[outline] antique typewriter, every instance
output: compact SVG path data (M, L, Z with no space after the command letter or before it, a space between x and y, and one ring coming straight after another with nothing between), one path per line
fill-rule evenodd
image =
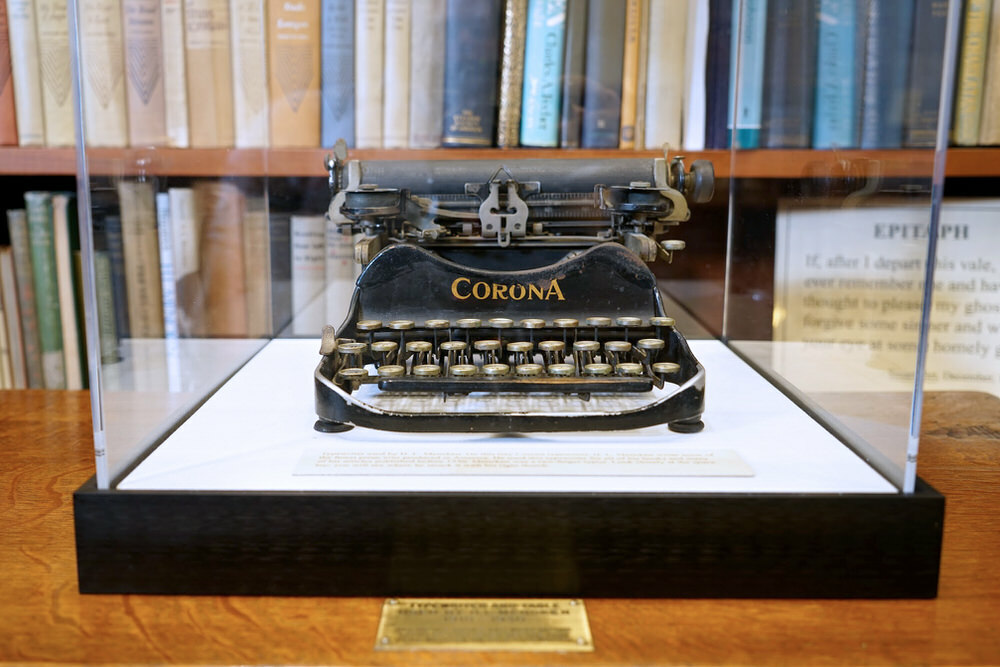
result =
M703 428L705 373L664 307L648 262L671 259L684 241L660 238L690 216L688 202L706 202L713 196L714 178L711 162L695 161L687 171L682 158L585 160L537 159L404 162L347 160L347 149L340 143L327 161L332 197L327 214L343 234L353 235L355 259L363 266L344 324L322 331L321 360L315 371L316 429L325 432L345 431L355 425L393 431L508 432L628 429L664 423L677 432L694 432Z

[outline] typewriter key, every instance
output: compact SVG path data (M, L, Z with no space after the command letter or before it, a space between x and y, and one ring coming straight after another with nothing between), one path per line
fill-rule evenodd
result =
M464 364L467 360L467 352L468 346L465 341L447 341L440 344L440 348L444 356L446 356L449 367L456 364Z
M576 333L575 329L578 327L579 323L577 319L569 318L558 318L553 320L553 326L563 330L563 342L568 344L568 330L574 329L574 342L576 338Z
M538 342L538 349L543 355L546 366L562 362L564 356L566 345L563 341L546 340Z
M351 392L362 384L362 380L368 377L368 372L361 368L344 368L339 371L337 375L343 381L347 381L351 383Z
M363 365L363 355L368 346L364 343L352 342L344 342L337 347L341 355L342 363L341 368L361 368Z
M401 377L405 375L405 367L400 365L390 364L385 364L387 365L380 366L377 371L380 378L388 378Z
M662 381L670 381L680 370L679 364L668 362L660 362L652 364L652 370Z
M527 329L537 329L544 328L545 324L545 320L541 319L533 318L528 318L520 320L520 326Z
M474 364L457 364L449 367L449 374L456 377L471 377L477 375L478 369Z
M482 339L474 342L474 349L482 353L485 364L493 364L498 362L498 354L502 347L501 341L492 339Z
M514 366L530 363L534 345L528 341L515 341L507 344L507 351L511 362Z
M429 359L429 355L433 348L430 342L426 341L408 341L405 345L405 349L407 353L407 357L412 359L412 365L415 366L427 364Z
M588 364L594 363L594 356L600 349L600 344L598 341L584 340L578 340L573 345L573 356L577 367L581 369Z
M576 372L576 368L573 364L565 363L556 363L548 365L547 370L548 374L554 377L567 377L574 376Z
M512 319L508 318L492 318L488 320L489 326L499 329L504 329L513 327L514 323Z
M637 351L637 355L640 361L648 367L650 363L654 362L660 352L665 346L665 341L657 338L644 338L636 342L635 346Z
M626 341L607 341L604 346L605 352L605 357L606 361L614 366L618 365L632 349L632 345Z
M400 331L399 345L402 349L405 345L405 331L414 329L415 323L411 320L393 320L388 323L388 327L391 329Z
M611 318L600 316L594 316L592 317L587 317L585 321L587 325L593 327L594 333L593 341L598 341L598 329L604 327L609 327L613 324Z
M622 376L641 376L645 370L641 363L623 362L616 365L616 372Z
M372 332L382 327L382 322L378 320L360 320L355 324L357 332Z
M482 324L481 319L477 318L463 318L456 321L456 326L461 329L465 329L466 333L465 340L466 344L471 344L471 329L481 328Z
M624 339L628 341L628 331L630 327L635 328L642 326L642 319L637 317L627 316L621 316L615 319L618 326L624 327Z
M425 328L434 330L448 328L450 324L449 320L441 319L429 319L424 324Z
M381 366L387 364L391 364L395 359L396 353L398 349L398 344L393 341L374 341L370 347L377 366Z
M662 339L666 337L664 333L669 334L669 330L675 326L675 322L674 318L668 317L652 317L649 324L655 328L656 337ZM662 331L666 328L666 332Z
M542 365L534 363L526 363L524 364L520 364L515 367L515 374L520 377L532 377L541 376L543 369Z
M483 374L489 377L502 377L508 375L510 371L509 365L502 363L491 363L483 366Z
M584 365L583 372L585 375L598 376L607 376L612 374L613 370L612 365L605 363L592 363Z
M434 377L442 375L440 366L433 364L423 364L421 365L417 365L412 368L412 373L414 376L425 377Z

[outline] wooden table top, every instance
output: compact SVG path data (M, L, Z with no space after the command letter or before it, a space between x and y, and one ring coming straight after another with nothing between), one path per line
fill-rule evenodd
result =
M1000 400L983 394L934 394L926 401L919 474L948 498L938 599L932 600L668 600L586 599L596 649L591 653L375 652L373 646L382 600L374 598L293 598L78 595L76 580L71 493L93 474L89 396L86 392L0 391L0 663L237 664L455 665L850 664L1000 664Z

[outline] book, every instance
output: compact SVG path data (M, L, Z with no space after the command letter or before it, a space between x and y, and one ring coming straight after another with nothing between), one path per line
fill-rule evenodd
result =
M505 0L504 7L503 32L501 40L500 74L498 96L497 129L497 138L496 143L498 147L516 147L520 144L523 104L523 89L528 55L526 51L526 34L529 17L529 0ZM538 2L538 12L543 13L542 3ZM541 57L540 51L532 57ZM539 68L542 64L536 63Z
M75 145L69 29L68 4L62 0L35 0L38 51L42 89L42 102L44 115L45 145L54 147Z
M186 63L184 32L183 0L161 0L161 27L162 31L163 81L167 145L173 147L189 147L189 136Z
M191 147L232 147L235 140L232 74L230 48L230 25L228 0L184 0L185 40L185 65L187 77L187 95L189 102L189 141Z
M270 261L272 331L276 334L284 332L292 321L293 314L292 295L292 258L290 230L290 216L286 213L271 210L268 214Z
M95 209L92 218L95 252L99 250L105 253L109 262L112 305L111 311L114 317L114 330L119 341L130 337L130 328L123 244L121 220L117 207L113 211Z
M80 50L82 63L81 93L83 100L85 138L90 147L125 147L128 143L128 130L124 74L125 69L120 0L95 0L80 5L78 18Z
M200 233L196 216L193 190L188 187L168 188L168 205L170 218L169 222L175 290L178 335L184 337L203 335L204 298L200 270Z
M760 145L767 148L809 148L812 143L812 125L814 117L816 66L816 40L818 20L817 0L768 0L766 16L766 34L762 98Z
M122 30L125 53L126 81L126 105L128 117L129 143L133 146L158 146L167 144L167 132L165 98L163 83L163 38L160 0L122 0Z
M320 0L268 0L268 59L270 107L270 145L277 147L318 147L320 140Z
M564 55L566 0L530 0L528 6L528 20L524 58L523 90L521 102L520 144L533 147L557 147L559 143L560 126L561 82Z
M77 390L84 388L82 357L85 347L80 345L81 337L81 318L77 311L75 296L76 292L73 262L73 244L79 252L75 199L73 195L65 193L53 193L51 198L53 238L60 322L62 334L66 389Z
M131 338L162 338L164 334L162 284L160 275L158 242L156 226L155 193L152 182L123 180L117 184L119 199L123 255L129 325Z
M589 0L588 10L584 94L581 134L581 146L585 148L617 148L619 144L623 62L625 41L626 5L616 0Z
M909 59L913 25L913 3L893 0L869 0L867 8L864 67L864 81L861 97L860 128L860 146L864 149L901 147L903 136L903 120L906 103L906 87L909 74L907 64ZM975 124L978 129L978 117Z
M10 45L8 37L7 4L5 0L0 0L0 145L16 145L18 140L17 136L16 111L11 73L12 68L10 54Z
M578 148L580 144L583 107L583 97L585 73L588 0L567 0L566 13L565 39L562 80L560 123L560 146L564 148Z
M640 8L638 47L636 102L634 141L635 148L645 146L647 83L649 60L649 22L650 0L642 0Z
M13 353L8 339L6 311L4 307L2 274L0 274L0 390L14 388L14 378L12 370L12 359ZM2 261L3 252L9 248L0 247L0 261Z
M265 198L247 196L243 224L243 248L246 282L247 335L251 337L261 337L270 335L272 331L271 288L271 271L268 220L268 215Z
M10 373L10 388L17 389L23 389L28 388L28 383L23 341L21 333L17 286L13 258L12 248L8 246L0 246L0 311L0 328L5 328L6 342Z
M96 295L96 303L100 358L102 364L112 364L120 360L119 346L120 340L116 326L114 290L112 279L111 261L107 250L94 248L94 287Z
M981 114L979 145L995 145L1000 144L1000 101L1000 2L994 0L991 12L988 43L987 60L982 107L992 112Z
M230 15L234 124L234 145L240 148L262 148L269 145L269 105L267 36L264 0L230 0Z
M411 10L410 0L386 0L384 50L383 137L383 148L406 148L409 143L410 48Z
M638 87L639 51L643 0L626 0L625 38L622 65L622 85L619 130L619 148L627 150L635 149L635 145Z
M729 114L729 103L730 71L732 36L732 0L709 0L709 29L706 62L706 112L705 147L709 149L721 149L727 147L727 129Z
M31 251L26 214L24 209L10 209L6 213L14 266L18 298L18 309L20 320L20 330L25 362L28 388L39 389L44 387L44 381L32 266L31 261Z
M358 0L355 10L355 53L365 56L355 58L355 144L358 148L381 148L383 144L384 31L385 0Z
M502 23L502 4L500 0L482 0L478 2L463 2L459 0L448 0L446 11L445 59L442 145L457 147L492 146L495 140L499 54Z
M646 85L646 124L644 149L661 149L665 144L674 150L680 149L682 144L682 115L685 97L685 34L687 27L687 3L664 0L649 0L649 30L656 38L649 41L649 62Z
M730 51L730 91L729 118L727 122L727 145L748 149L759 147L761 123L767 8L767 0L733 0L733 30Z
M683 121L682 142L684 149L697 151L704 150L706 146L707 89L706 74L709 33L709 0L689 0L687 13L688 19L685 38L685 87L682 116Z
M29 191L24 193L25 207L27 218L33 283L41 353L43 382L46 389L66 389L66 372L63 345L53 223L52 194L41 191Z
M157 226L157 238L158 242L162 300L163 304L164 337L170 339L179 337L177 296L176 291L176 280L173 253L172 229L169 192L159 192L155 194Z
M37 42L34 0L6 0L6 15L10 56L10 73L15 109L18 144L22 146L42 146L45 142L43 99L38 41Z
M338 139L343 139L349 147L355 146L354 48L355 0L323 0L321 22L321 141L323 147L332 147Z
M292 215L290 219L291 274L292 334L314 336L326 325L326 302L324 296L326 273L326 220L324 216L312 215Z
M411 16L411 32L421 38L411 39L410 78L409 147L417 149L436 148L441 144L445 46L445 0L423 0Z
M964 8L963 27L957 77L954 92L954 113L952 121L952 143L959 146L973 146L978 144L980 123L982 114L983 88L986 56L988 51L989 23L992 0L967 0Z
M816 74L812 147L817 149L856 148L859 142L858 127L863 56L864 14L861 0L819 0L819 20L817 30Z
M203 330L205 335L213 337L246 337L248 332L243 226L245 203L244 195L235 183L217 180L198 181L193 187L195 213L200 232L200 274L204 293Z
M946 35L948 4L945 0L916 0L914 7L913 28L909 58L910 63L903 128L904 134L902 143L903 147L933 147L936 142Z

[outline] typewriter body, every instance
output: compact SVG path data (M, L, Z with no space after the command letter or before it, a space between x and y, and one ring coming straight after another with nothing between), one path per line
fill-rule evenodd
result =
M708 201L714 188L711 163L697 160L687 172L681 159L545 160L456 160L421 162L348 161L343 144L327 162L332 195L328 215L342 233L353 235L355 258L363 267L344 323L324 328L315 382L317 431L334 432L357 426L396 431L507 432L628 429L664 423L677 432L701 430L706 374L666 311L647 263L669 259L685 245L668 234L691 215L687 203Z

